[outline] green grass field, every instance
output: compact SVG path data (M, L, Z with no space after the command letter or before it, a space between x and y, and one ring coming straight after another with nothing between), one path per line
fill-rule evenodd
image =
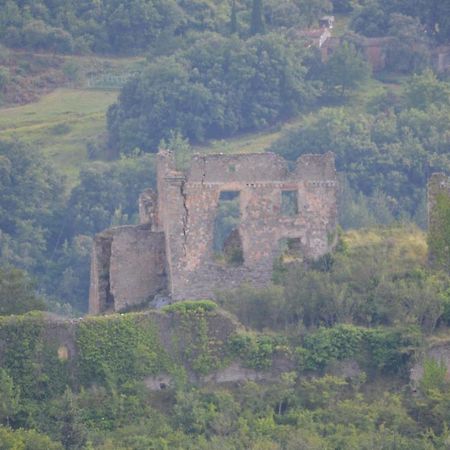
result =
M75 181L82 163L87 160L86 149L86 143L100 134L106 132L106 113L108 106L114 102L118 95L116 91L96 90L59 89L41 98L38 102L22 106L0 109L0 139L9 138L18 139L29 144L33 148L39 149L68 177L70 185Z

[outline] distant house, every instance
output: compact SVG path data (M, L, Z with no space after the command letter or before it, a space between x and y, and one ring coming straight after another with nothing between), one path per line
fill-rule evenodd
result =
M332 29L334 25L335 21L335 17L333 16L323 16L323 17L319 19L319 25L321 28L325 28Z
M389 45L391 45L394 39L393 37L386 36L388 37L363 37L358 44L362 51L366 59L369 63L374 71L380 71L384 69L386 65L386 56Z
M325 43L331 36L331 34L328 28L315 28L317 29L295 30L295 36L299 38L303 38L305 41L305 46L310 47L315 46L313 47L321 48Z
M342 41L352 42L370 64L374 72L384 70L386 63L386 56L388 47L394 38L390 37L375 37L371 38L358 35L351 35L349 36L345 36L341 38L334 37L327 40L326 41L321 49L322 62L326 62L329 58L340 45L342 45Z
M433 62L436 72L441 73L450 72L450 46L440 46L435 49L432 54Z

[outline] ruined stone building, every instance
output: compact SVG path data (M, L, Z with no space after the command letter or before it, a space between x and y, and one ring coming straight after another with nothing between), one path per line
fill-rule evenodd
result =
M124 310L149 303L155 296L165 296L173 300L212 298L217 290L233 288L246 282L261 288L271 282L274 259L280 256L283 245L303 259L318 258L333 247L337 216L336 200L337 192L337 181L333 154L301 156L291 168L283 158L271 153L193 156L189 169L182 172L176 170L174 158L170 152L162 151L157 156L157 193L147 189L140 197L140 225L114 228L97 235L95 239L91 265L90 310L92 314ZM221 203L238 205L233 227L223 240L223 256L218 258L215 246L215 228Z

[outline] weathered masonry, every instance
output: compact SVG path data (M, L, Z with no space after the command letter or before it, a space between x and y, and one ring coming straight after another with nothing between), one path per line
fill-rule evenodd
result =
M336 205L337 181L333 154L303 156L290 168L285 160L273 153L193 156L189 169L184 172L176 170L174 158L170 152L160 151L157 156L157 196L151 189L144 192L139 200L141 224L110 229L96 236L93 252L91 270L90 309L91 314L123 310L148 303L157 294L165 295L175 301L186 299L213 298L216 290L232 288L248 282L261 288L270 282L274 260L279 256L284 246L301 258L310 259L320 257L329 251L334 244L337 215ZM224 229L229 235L222 238L223 256L218 258L216 240L219 211L221 202L229 209L234 205L237 209L232 228Z

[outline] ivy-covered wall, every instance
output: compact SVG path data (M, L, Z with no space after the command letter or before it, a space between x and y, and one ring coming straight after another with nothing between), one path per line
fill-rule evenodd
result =
M163 376L172 380L182 379L196 382L204 380L206 375L214 373L235 363L246 369L277 375L287 368L305 375L324 371L334 361L355 359L366 372L386 371L391 372L407 369L412 355L421 344L420 333L416 330L367 329L348 325L319 329L300 338L291 340L275 334L268 335L246 331L229 315L219 310L211 301L177 303L162 310L87 318L78 320L56 320L42 313L0 318L0 366L6 370L24 397L37 400L62 394L67 386L76 389L93 385L119 386L134 381Z
M428 243L430 260L433 265L446 271L450 271L450 178L443 174L437 173L431 177L428 187L428 228Z
M66 386L77 388L94 384L123 384L129 381L160 374L175 376L181 371L185 371L192 379L224 366L228 360L226 343L237 328L234 321L216 309L216 305L210 302L188 302L181 307L177 305L160 311L91 317L78 320L57 320L42 313L38 313L0 318L0 366L6 369L25 397L38 398L62 394Z

